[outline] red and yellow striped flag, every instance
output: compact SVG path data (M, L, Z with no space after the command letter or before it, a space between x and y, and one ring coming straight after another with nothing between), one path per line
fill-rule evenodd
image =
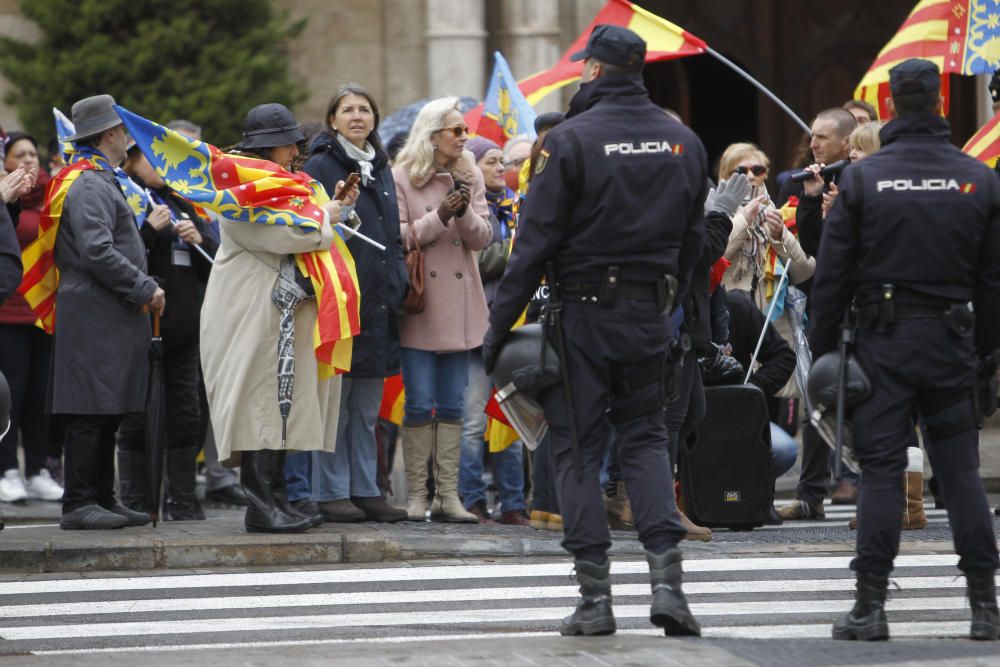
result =
M885 119L887 115L886 100L890 97L889 84L889 69L909 58L920 58L932 61L942 73L941 90L945 98L944 111L948 109L948 74L974 75L993 72L1000 63L1000 53L992 46L1000 36L1000 23L996 19L996 2L992 0L920 0L893 37L880 52L857 88L854 97L869 102L878 109L880 118Z
M554 67L518 81L518 87L530 105L535 106L539 101L552 92L578 81L582 75L583 61L569 61L570 56L584 48L594 28L598 25L607 24L625 27L637 33L647 44L646 63L655 62L702 54L708 46L704 41L663 18L625 0L609 0L590 24L563 55ZM465 120L468 126L474 129L478 127L483 108L481 103L465 114Z
M59 171L46 187L45 200L39 219L39 237L21 253L24 269L23 278L18 290L38 317L38 324L49 334L54 333L56 297L59 281L59 272L55 265L54 253L60 220L68 191L82 172L97 168L91 160L81 159Z
M995 168L1000 153L1000 114L997 114L973 135L963 147L963 152Z

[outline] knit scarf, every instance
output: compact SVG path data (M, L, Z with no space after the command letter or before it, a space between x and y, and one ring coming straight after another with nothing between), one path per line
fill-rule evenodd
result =
M362 185L367 186L373 179L373 167L372 162L376 156L376 152L374 147L370 143L366 142L364 150L360 149L337 132L335 136L349 158L356 161L359 167Z
M503 190L495 192L487 190L486 195L487 202L491 212L495 215L500 224L501 234L502 239L507 238L513 231L516 225L516 218L518 199L517 194L511 189L505 186Z

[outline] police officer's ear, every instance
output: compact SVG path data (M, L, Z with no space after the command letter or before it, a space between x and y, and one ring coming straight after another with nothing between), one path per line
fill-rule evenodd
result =
M896 118L897 114L893 98L891 96L886 98L885 99L885 105L887 112L887 118L884 120L890 120Z

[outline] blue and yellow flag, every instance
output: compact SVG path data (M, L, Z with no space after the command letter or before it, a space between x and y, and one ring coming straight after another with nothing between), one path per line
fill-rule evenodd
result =
M535 139L534 122L537 114L525 98L512 74L507 62L499 51L494 53L495 61L481 115L477 127L473 128L474 134L490 139L502 147L510 137L525 135Z
M327 215L321 207L330 200L323 186L303 172L289 172L274 162L251 157L224 153L216 147L201 141L189 138L116 105L116 110L139 148L155 170L172 190L234 222L294 226L306 231L319 233ZM295 255L301 274L310 278L317 298L318 317L313 336L314 349L320 368L320 378L350 369L352 338L360 332L360 294L354 261L342 237L337 234L331 248Z
M58 108L53 107L53 112L55 120L55 127L64 163L68 165L72 162L72 156L75 151L74 143L67 139L75 133L74 125L71 120L64 115Z

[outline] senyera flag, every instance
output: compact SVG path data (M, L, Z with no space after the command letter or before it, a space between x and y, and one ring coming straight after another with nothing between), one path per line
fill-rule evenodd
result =
M1000 153L1000 114L997 114L973 135L962 149L963 152L995 168Z
M948 108L949 74L972 75L992 73L1000 64L1000 49L995 47L1000 40L1000 22L996 18L1000 10L1000 3L996 0L920 0L893 37L882 49L856 89L854 97L868 102L877 108L880 118L887 118L886 100L890 97L889 82L889 69L909 58L921 58L932 61L942 73L941 90L945 98L944 111Z
M320 207L330 199L323 186L303 172L291 173L272 161L225 153L208 143L191 139L120 107L115 107L127 129L155 170L173 190L186 198L234 222L295 226L304 231L318 233L326 215ZM318 320L312 336L321 379L350 369L352 338L360 332L359 301L360 297L354 261L338 231L330 249L297 254L295 259L301 271L310 278L317 298Z
M526 100L512 74L507 62L499 51L494 53L495 62L485 100L482 106L481 116L476 127L470 126L470 131L476 135L490 139L502 146L512 137L522 135L535 139L534 122L537 113Z
M563 55L554 67L521 80L517 84L529 105L533 106L550 93L580 80L584 63L569 61L570 56L584 48L593 30L597 25L608 24L625 27L637 33L647 44L646 63L655 62L703 54L707 48L706 42L684 30L680 27L626 0L610 0L598 13L590 24ZM465 115L465 119L470 128L477 129L484 107L480 104Z

